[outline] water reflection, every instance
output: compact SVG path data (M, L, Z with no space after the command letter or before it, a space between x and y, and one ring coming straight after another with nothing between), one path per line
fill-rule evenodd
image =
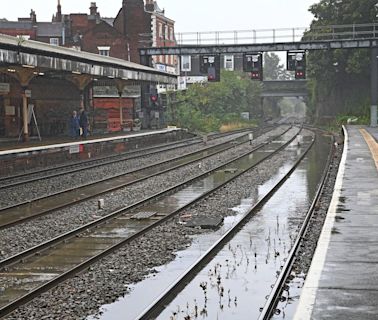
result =
M295 240L296 234L304 213L308 207L310 198L314 193L320 174L318 169L321 165L319 157L313 154L320 150L316 148L308 157L296 172L287 180L285 184L226 247L217 255L207 267L198 274L195 278L176 298L157 319L246 319L257 318L273 283L278 275L291 247ZM242 200L238 206L232 209L237 214L225 218L223 227L215 232L196 236L191 246L187 249L177 253L176 260L166 265L156 269L159 273L159 277L151 277L133 287L133 294L127 296L116 303L104 307L108 310L99 318L109 320L126 319L135 319L148 304L153 301L162 290L173 282L182 272L205 252L214 242L222 234L238 221L245 213L274 183L281 176L288 170L290 164L285 164L273 178L263 185L253 188L249 197ZM291 301L295 297L287 293L287 301ZM313 166L313 160L318 163ZM309 180L309 176L314 179ZM293 151L297 150L294 146Z

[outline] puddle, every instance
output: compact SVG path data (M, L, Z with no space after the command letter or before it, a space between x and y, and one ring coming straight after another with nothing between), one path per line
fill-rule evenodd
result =
M230 241L175 299L167 307L157 319L193 319L197 317L203 319L257 319L265 302L265 297L270 291L294 241L303 213L307 211L310 199L314 196L320 175L319 169L326 159L315 150L301 166L292 175L270 200L242 229L234 239ZM136 319L148 305L156 299L163 289L169 287L184 271L204 254L213 243L232 226L241 219L251 206L266 193L291 165L285 164L272 179L258 187L258 192L241 201L239 205L231 209L237 214L225 218L223 224L219 230L194 237L191 246L177 253L176 259L166 265L156 268L157 273L130 287L131 293L112 304L103 306L101 315L88 317L87 320L127 320ZM298 294L288 297L290 304L295 305Z

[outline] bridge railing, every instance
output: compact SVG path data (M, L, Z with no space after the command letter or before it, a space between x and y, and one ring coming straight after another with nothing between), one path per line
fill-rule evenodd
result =
M378 24L374 23L368 24L336 25L306 28L303 28L260 29L223 31L199 32L192 32L176 33L175 37L178 46L195 45L230 45L262 43L282 43L289 42L312 41L363 39L378 38Z

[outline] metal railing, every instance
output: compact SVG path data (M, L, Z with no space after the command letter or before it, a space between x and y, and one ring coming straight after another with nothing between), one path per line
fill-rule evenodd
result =
M230 45L264 43L277 43L292 42L309 41L342 40L356 40L377 38L378 34L378 23L371 23L367 24L335 25L326 26L289 28L275 29L259 29L243 30L221 31L197 32L190 32L176 33L175 38L178 46L195 45Z

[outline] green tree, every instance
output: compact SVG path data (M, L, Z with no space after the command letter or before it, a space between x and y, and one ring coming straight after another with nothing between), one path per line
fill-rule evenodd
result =
M250 112L250 114L256 114L260 104L260 92L261 90L260 83L251 81L246 74L232 71L222 71L221 76L221 81L216 83L211 83L195 84L191 86L185 91L178 93L176 97L177 123L179 126L188 128L191 130L207 132L219 130L221 125L234 121L241 121L240 116L240 112Z
M327 116L336 116L343 113L358 114L366 112L369 103L370 89L370 51L366 49L341 49L339 50L317 51L311 51L308 56L307 63L307 74L310 79L310 83L312 115L317 119ZM312 5L309 10L314 16L311 28L322 26L335 25L368 23L376 19L376 0L321 0L319 3Z
M292 79L292 78L291 74L287 71L286 70L283 64L280 64L280 59L278 55L274 53L264 53L264 80L287 80Z

